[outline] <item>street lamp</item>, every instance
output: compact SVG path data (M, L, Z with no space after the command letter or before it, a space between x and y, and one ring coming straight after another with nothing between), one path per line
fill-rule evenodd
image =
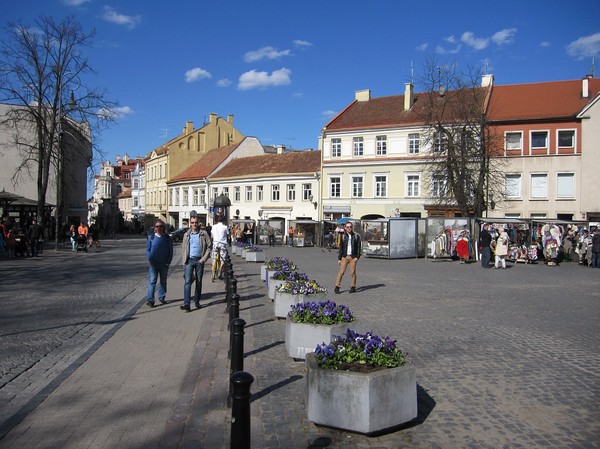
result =
M309 196L309 200L313 205L315 209L316 210L318 206L318 202L317 201L313 201L314 198L312 194Z

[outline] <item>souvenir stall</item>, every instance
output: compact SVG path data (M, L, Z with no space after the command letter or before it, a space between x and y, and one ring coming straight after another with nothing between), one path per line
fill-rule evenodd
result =
M274 218L272 219L259 219L256 228L256 238L257 244L268 245L268 235L269 227L273 228L274 232L275 240L275 245L281 245L286 244L286 235L285 220L282 218Z
M497 229L501 226L505 229L509 237L509 252L506 258L514 262L527 263L534 263L537 259L537 245L531 245L530 238L530 228L529 224L526 220L514 218L478 218L474 242L474 247L478 254L478 247L476 243L479 236L479 232L482 228L483 224L488 224L490 233L493 240L497 238Z
M385 219L363 220L360 221L359 229L355 224L355 230L360 229L359 233L362 239L363 256L372 257L393 259L402 258L413 258L418 257L420 227L424 234L424 220L416 218L383 218Z
M235 235L238 235L238 229L242 231L241 241L245 243L249 243L249 235L252 236L252 243L256 245L256 236L255 221L251 219L232 219L230 231L231 231L232 242L240 239ZM246 233L250 229L251 234Z
M289 225L294 229L293 246L296 247L309 247L321 245L321 222L310 220L290 220Z
M530 239L532 244L536 244L540 249L546 263L550 265L555 265L564 260L569 261L578 261L581 256L578 247L584 229L587 229L587 223L580 221L569 221L557 219L531 219L531 227Z
M321 227L323 231L323 237L321 246L325 248L334 249L339 248L338 241L338 237L343 231L337 223L336 221L325 220L321 222Z
M472 232L474 218L468 218L427 217L426 223L427 257L438 259L458 258L457 249L457 245L459 237L468 239L467 246L470 255L472 255L474 246Z

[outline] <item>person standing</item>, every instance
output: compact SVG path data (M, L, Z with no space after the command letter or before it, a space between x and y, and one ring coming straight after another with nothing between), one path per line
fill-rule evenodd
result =
M27 237L29 241L30 245L31 253L31 257L38 257L38 248L40 237L41 232L40 227L37 222L37 219L33 218L32 222L27 231Z
M293 246L293 242L294 230L293 226L290 225L288 229L288 246Z
M204 230L200 229L200 225L197 217L190 217L190 227L183 236L182 243L182 257L184 268L184 303L180 308L186 312L191 312L191 284L195 280L195 307L199 310L202 290L202 281L205 264L210 254L211 244L210 238Z
M600 228L596 228L596 229L592 238L592 261L591 266L593 267L600 268Z
M147 255L149 262L149 282L147 300L148 307L155 307L154 296L158 279L160 276L160 281L158 289L158 298L161 304L166 304L167 283L168 269L173 257L173 245L172 240L165 231L165 223L161 220L155 221L154 231L148 236L147 243Z
M221 262L220 268L218 276L222 280L225 266L225 259L227 255L227 250L229 230L226 224L224 224L225 218L222 214L217 217L217 223L212 228L212 239L213 243L212 248L212 260L215 261L216 257L217 250L220 254Z
M485 268L489 268L489 264L491 256L491 251L490 247L492 239L492 237L488 229L488 224L483 224L482 230L479 235L479 248L481 255L481 266Z
M340 267L336 279L334 291L338 295L340 292L341 281L349 264L350 267L351 285L349 293L356 293L356 280L357 282L356 268L358 261L362 253L362 245L360 236L353 232L353 226L351 222L347 222L344 226L345 232L341 240L338 256L338 264Z
M269 246L275 246L275 231L273 227L271 226L269 226L267 232L268 238L268 242Z
M495 255L495 268L498 269L501 267L506 270L506 257L508 253L509 239L508 235L503 227L499 227L498 232L499 234L496 242Z

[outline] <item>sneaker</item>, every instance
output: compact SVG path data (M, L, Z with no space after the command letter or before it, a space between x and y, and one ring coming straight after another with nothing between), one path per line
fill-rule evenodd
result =
M190 305L182 305L181 304L180 309L185 311L186 313L191 311Z
M153 308L155 307L155 303L151 301L147 301L146 304L148 307Z
M197 299L194 304L195 304L196 309L200 309L201 308L200 303L199 299L198 301Z
M354 293L356 292L356 288L355 287L351 287L349 291L349 293Z
M160 300L159 300L161 304L161 305L165 305L168 304L168 300L164 299Z
M336 294L340 294L340 289L337 285L334 289L334 293Z

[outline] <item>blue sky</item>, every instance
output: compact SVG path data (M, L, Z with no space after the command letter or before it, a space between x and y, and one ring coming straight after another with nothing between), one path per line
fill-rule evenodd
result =
M416 78L422 72L425 60L435 54L439 61L467 66L487 67L497 84L513 84L582 78L591 71L593 56L600 67L600 2L544 0L489 2L472 0L412 2L397 0L237 0L226 2L195 0L177 1L119 0L0 0L3 23L0 39L5 37L5 26L12 20L33 26L33 19L43 13L58 20L73 14L86 31L97 30L94 45L85 52L97 74L85 82L105 89L120 105L118 122L99 136L99 146L107 158L114 162L116 155L142 156L179 134L188 119L199 129L212 111L221 116L234 115L236 128L245 135L257 137L264 145L283 144L296 149L316 148L320 131L327 121L352 101L356 90L370 89L373 97L402 94L405 82L411 81L411 64Z

